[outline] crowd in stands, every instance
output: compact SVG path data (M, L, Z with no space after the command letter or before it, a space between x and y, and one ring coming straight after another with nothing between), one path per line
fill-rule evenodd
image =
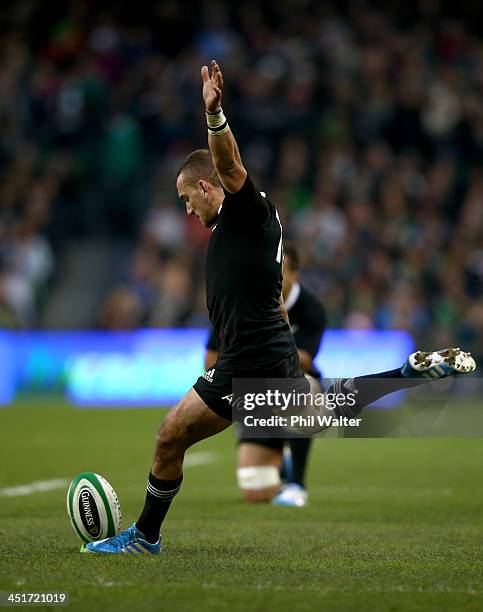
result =
M38 327L46 296L57 280L59 263L71 239L86 235L129 241L131 259L115 270L91 326L122 330L143 326L204 326L207 321L203 282L204 254L210 235L195 218L187 217L175 191L175 173L186 153L207 145L199 69L213 57L220 62L225 78L224 109L240 146L245 165L258 185L276 204L283 219L285 233L300 249L305 281L326 305L330 327L408 329L423 346L465 345L483 357L483 44L470 3L462 2L458 12L449 2L426 0L409 10L408 3L334 2L297 1L229 4L164 1L120 10L84 0L59 4L20 0L10 12L1 13L0 72L0 327Z

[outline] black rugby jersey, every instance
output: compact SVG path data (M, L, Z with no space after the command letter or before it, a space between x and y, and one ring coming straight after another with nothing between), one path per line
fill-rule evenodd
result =
M307 289L303 285L295 284L285 304L289 315L290 323L296 346L301 349L306 351L314 360L319 350L321 341L326 325L326 316L325 309L317 298ZM217 342L216 335L211 327L206 347L207 349L217 351ZM314 365L308 373L317 378L321 378L321 373Z
M288 324L281 314L279 300L282 284L282 260L281 225L275 208L255 187L248 175L243 186L236 194L225 193L225 198L218 214L216 225L213 229L208 248L206 268L206 294L210 321L217 341L218 365L247 369L287 356L296 351L294 340Z
M314 359L318 353L321 341L326 325L326 316L325 309L317 298L307 289L303 286L297 283L292 288L286 302L291 328L295 341L297 347L305 351ZM312 369L307 373L317 378L321 378L321 374L314 364Z

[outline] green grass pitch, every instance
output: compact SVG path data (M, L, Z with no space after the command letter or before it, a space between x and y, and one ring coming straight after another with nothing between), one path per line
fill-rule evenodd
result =
M230 430L191 449L196 458L186 470L183 488L173 505L164 526L164 551L160 557L147 559L91 557L79 554L80 542L68 522L64 489L17 497L0 496L0 591L69 591L72 610L107 610L292 611L431 610L466 611L483 609L483 537L482 439L319 439L314 445L309 474L310 505L303 509L251 506L242 503L235 482L234 434ZM75 409L59 403L20 403L0 411L0 489L43 480L73 477L78 471L97 471L109 480L120 496L124 527L136 519L143 501L145 482L150 463L154 433L165 410L101 410ZM195 464L200 456L212 462Z

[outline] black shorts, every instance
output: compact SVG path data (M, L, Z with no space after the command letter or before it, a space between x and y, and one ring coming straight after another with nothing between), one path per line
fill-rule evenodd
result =
M237 378L249 378L253 379L274 378L299 378L303 377L299 364L298 352L295 352L278 360L259 367L255 370L238 370L220 366L216 363L199 378L193 386L194 389L208 407L218 415L228 420L232 421L232 409L231 405L232 393L232 379Z

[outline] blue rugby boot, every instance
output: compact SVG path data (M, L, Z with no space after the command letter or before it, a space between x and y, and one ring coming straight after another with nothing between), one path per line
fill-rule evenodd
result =
M449 348L433 352L428 352L418 351L410 355L401 369L402 376L409 378L418 378L423 377L436 380L444 377L474 372L476 369L476 362L469 352L464 352L457 348Z
M144 539L144 535L139 531L134 522L130 527L113 537L89 543L81 548L81 552L104 554L129 554L136 557L147 555L156 555L160 553L161 549L161 538L154 544L148 542Z
M303 507L307 505L308 501L308 494L305 488L298 484L294 483L286 483L272 500L272 505L282 506Z

